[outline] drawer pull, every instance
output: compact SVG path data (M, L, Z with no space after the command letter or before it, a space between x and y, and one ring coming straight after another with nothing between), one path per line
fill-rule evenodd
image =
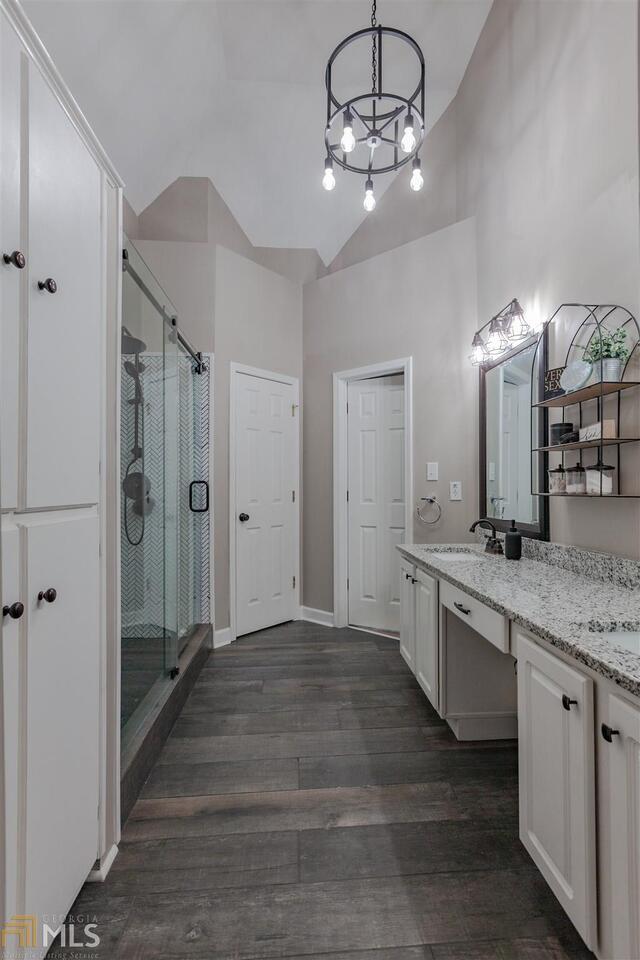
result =
M455 608L465 615L467 616L471 614L471 610L463 605L462 603L458 602L454 602Z
M23 269L26 264L26 259L23 253L19 250L15 250L10 254L3 253L3 257L4 263L8 265L13 265L18 269Z
M48 588L45 590L39 592L38 597L39 602L45 601L48 603L52 603L56 600L57 592L55 588Z
M24 603L17 601L12 604L3 606L2 611L3 617L8 615L13 619L20 619L24 612Z
M606 724L604 722L601 726L601 730L602 736L608 743L612 743L613 736L620 736L620 731L612 728Z
M51 294L55 294L57 291L57 285L56 281L52 278L48 278L43 281L38 281L38 289L42 291L45 290Z
M562 706L566 711L570 711L572 705L577 705L578 701L574 699L570 699L568 695L564 694L562 696Z

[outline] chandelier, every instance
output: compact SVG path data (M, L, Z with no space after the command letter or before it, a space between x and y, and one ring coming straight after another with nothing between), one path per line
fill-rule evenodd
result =
M371 26L348 35L332 52L326 67L327 111L325 134L326 155L323 185L328 192L335 187L334 163L343 169L365 176L364 208L369 213L376 205L373 181L374 175L392 172L411 162L412 172L409 184L412 190L419 191L424 183L419 155L424 137L425 97L425 63L421 49L412 37L400 30L383 27L377 23L376 0L372 1ZM371 90L342 100L336 92L333 79L347 57L341 57L350 46L353 52L371 38ZM388 40L402 42L412 53L418 79L416 87L404 93L392 92L383 86L384 56Z

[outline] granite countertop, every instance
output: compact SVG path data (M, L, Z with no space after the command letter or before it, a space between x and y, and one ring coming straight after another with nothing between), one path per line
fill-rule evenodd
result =
M483 545L467 544L400 545L396 548L406 558L428 573L448 581L595 671L607 677L634 695L640 697L640 657L600 635L595 631L640 630L640 590L589 578L554 565L527 558L514 561L484 553ZM434 553L469 552L469 560L437 558Z

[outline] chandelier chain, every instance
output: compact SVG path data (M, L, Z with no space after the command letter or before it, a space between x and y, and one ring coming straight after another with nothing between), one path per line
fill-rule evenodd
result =
M372 94L375 94L377 83L377 42L376 35L373 33L372 40ZM371 27L374 28L377 26L377 18L376 14L377 10L377 0L372 0L371 21Z

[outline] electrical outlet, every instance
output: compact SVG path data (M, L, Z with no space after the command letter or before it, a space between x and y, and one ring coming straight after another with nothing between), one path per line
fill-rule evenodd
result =
M438 481L438 469L439 465L438 462L427 462L426 477L427 481Z
M450 481L450 501L462 501L462 481Z

